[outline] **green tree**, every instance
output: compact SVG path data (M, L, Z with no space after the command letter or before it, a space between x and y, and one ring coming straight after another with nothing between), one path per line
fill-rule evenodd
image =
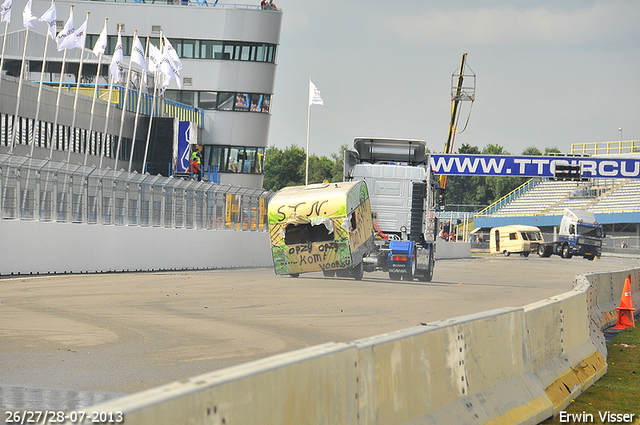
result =
M482 151L483 154L498 155L509 155L511 154L502 147L502 146L495 144L488 144Z
M561 151L556 147L547 147L546 149L545 147L544 155L548 155L551 153L561 153Z
M349 149L347 144L341 145L339 153L335 153L331 154L331 158L333 162L332 173L331 172L332 178L329 180L332 182L338 182L343 181L344 161L344 152Z
M269 147L265 153L265 163L263 187L268 190L276 191L287 186L294 186L304 184L305 161L306 155L304 150L294 145L283 150L275 147Z
M309 184L320 183L326 180L331 182L333 178L333 172L334 162L325 156L319 157L313 155L309 157L309 171L308 182ZM304 177L305 172L306 163L303 163L301 173Z
M542 155L542 152L537 148L533 146L529 146L522 151L522 155L533 156L538 156Z

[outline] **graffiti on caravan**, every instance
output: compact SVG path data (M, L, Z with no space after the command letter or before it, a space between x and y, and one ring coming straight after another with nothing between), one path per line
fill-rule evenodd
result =
M556 165L581 165L582 177L593 178L640 178L640 159L628 158L580 157L568 157L518 156L466 155L460 154L430 154L430 164L434 174L461 175L507 176L526 177L554 177Z

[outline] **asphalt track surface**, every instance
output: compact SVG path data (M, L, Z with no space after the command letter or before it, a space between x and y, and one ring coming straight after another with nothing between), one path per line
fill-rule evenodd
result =
M432 283L392 281L383 272L366 273L362 281L344 278L324 278L321 273L304 274L297 278L276 276L272 269L244 269L180 272L14 277L0 279L0 408L3 392L9 395L9 389L28 388L99 392L130 393L233 365L330 341L346 342L430 322L503 307L519 307L571 290L575 275L599 271L613 271L639 266L639 258L604 255L600 260L590 261L575 257L567 261L556 256L547 259L477 255L470 259L437 261Z

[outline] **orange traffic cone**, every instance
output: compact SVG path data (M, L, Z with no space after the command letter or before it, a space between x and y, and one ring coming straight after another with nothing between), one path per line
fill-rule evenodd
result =
M625 329L629 327L635 327L634 317L633 313L634 309L630 292L630 274L625 280L622 294L620 307L617 307L618 313L617 325L612 328L614 329Z

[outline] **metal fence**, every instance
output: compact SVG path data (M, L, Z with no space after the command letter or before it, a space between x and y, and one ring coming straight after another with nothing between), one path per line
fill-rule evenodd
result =
M260 189L237 187L174 177L155 176L65 163L0 153L0 218L105 225L157 227L194 229L227 229L253 231L267 231L266 213L268 201L274 193Z

